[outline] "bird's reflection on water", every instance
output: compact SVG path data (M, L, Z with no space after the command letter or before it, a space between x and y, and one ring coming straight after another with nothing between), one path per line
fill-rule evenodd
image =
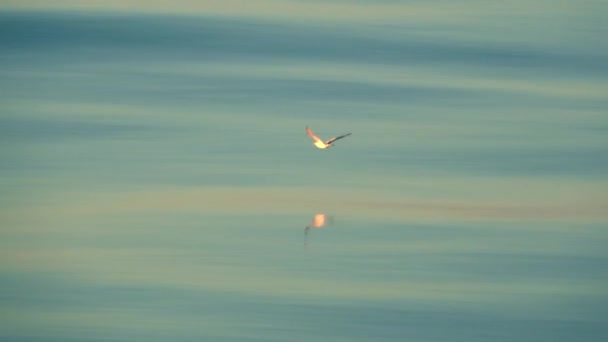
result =
M333 223L333 217L327 215L323 213L318 213L314 215L314 216L311 223L305 227L305 236L304 245L306 246L308 242L308 236L311 229L318 229L331 224Z

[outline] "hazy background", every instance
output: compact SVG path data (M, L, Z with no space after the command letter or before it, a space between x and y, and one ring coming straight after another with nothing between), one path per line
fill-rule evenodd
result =
M608 226L608 30L606 1L374 1L172 1L25 1L0 2L0 340L15 341L604 341L608 336ZM316 150L303 130L307 125L323 138L353 132L329 150ZM310 231L305 245L305 228L319 212L333 216L333 223Z

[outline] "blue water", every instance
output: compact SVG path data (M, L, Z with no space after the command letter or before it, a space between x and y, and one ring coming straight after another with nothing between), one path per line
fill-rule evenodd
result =
M294 20L279 17L157 14L139 15L119 12L37 11L0 11L0 339L10 341L602 341L607 339L608 197L608 46L604 42L608 27L589 6L572 13L560 11L488 19L432 21ZM303 130L307 125L323 138L353 132L327 150L316 150ZM323 227L305 230L320 212L331 218Z

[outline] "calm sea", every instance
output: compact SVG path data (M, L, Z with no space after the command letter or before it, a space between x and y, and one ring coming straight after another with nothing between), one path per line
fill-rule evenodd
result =
M608 96L608 27L596 13L504 15L504 22L478 21L359 23L355 21L316 21L217 16L135 15L108 13L3 11L0 17L0 338L4 341L603 341L608 340ZM353 132L327 150L316 150L304 130L307 125L323 138Z

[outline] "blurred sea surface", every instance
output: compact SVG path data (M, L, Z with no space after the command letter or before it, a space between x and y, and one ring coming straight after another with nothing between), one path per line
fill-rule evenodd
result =
M607 25L591 7L587 9L503 13L497 17L446 15L446 19L401 21L323 20L210 15L130 14L110 12L1 11L0 19L0 340L15 341L605 341L607 337L608 220L608 64ZM307 125L323 138L353 132L327 150L316 150L304 130Z

